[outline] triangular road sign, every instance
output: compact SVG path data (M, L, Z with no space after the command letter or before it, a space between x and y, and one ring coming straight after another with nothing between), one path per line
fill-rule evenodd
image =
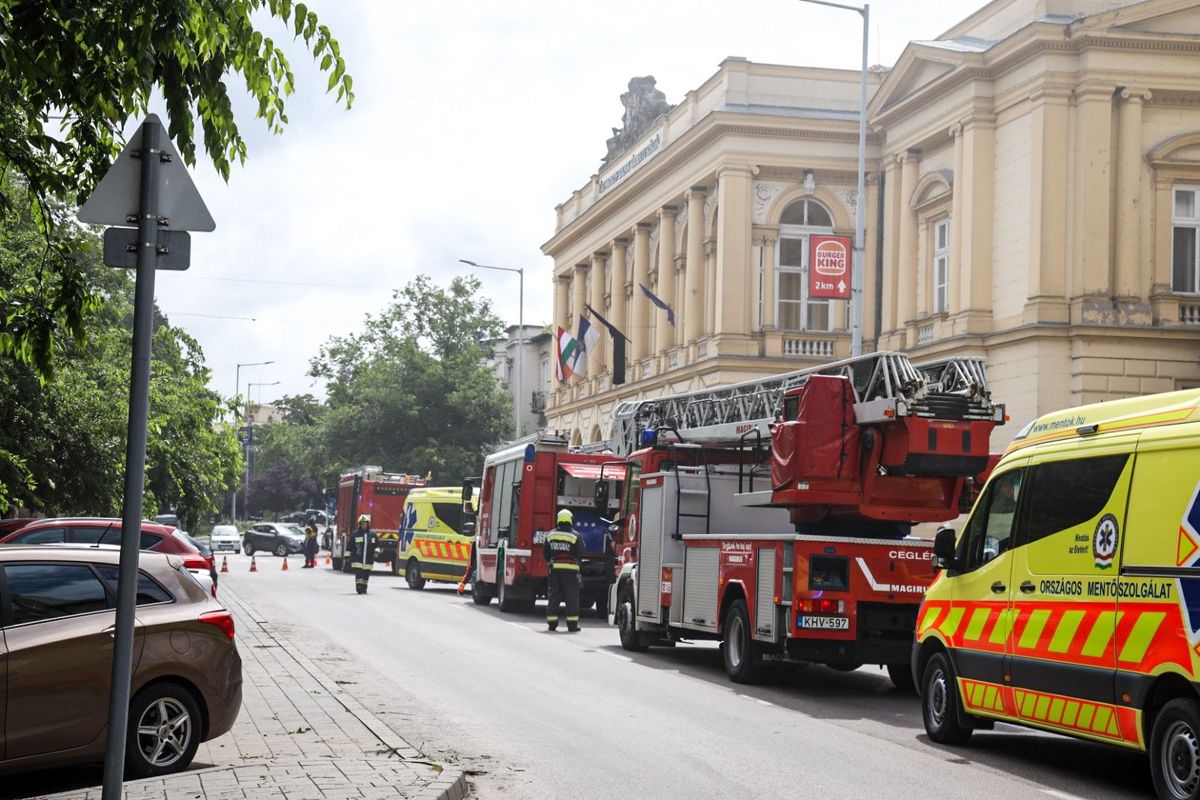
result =
M163 153L170 159L160 163L159 171L159 194L156 213L167 222L159 226L160 230L185 231L212 231L216 227L183 162L166 133L157 115L150 114L130 139L93 193L80 209L77 216L81 222L124 227L136 227L140 189L140 159L134 153L142 149L142 134L146 125L152 124L160 126L159 142Z

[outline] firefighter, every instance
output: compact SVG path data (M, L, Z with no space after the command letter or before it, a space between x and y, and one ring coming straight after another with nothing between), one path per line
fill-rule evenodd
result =
M370 528L370 517L366 514L358 516L357 527L352 535L351 546L352 568L355 574L355 587L358 594L366 594L369 579L373 566L376 543L376 535Z
M573 513L565 508L557 512L556 529L548 535L543 546L543 554L548 566L548 591L547 622L549 631L555 631L558 625L560 601L565 603L567 628L569 632L578 632L580 596L580 559L583 554L583 538L573 530Z

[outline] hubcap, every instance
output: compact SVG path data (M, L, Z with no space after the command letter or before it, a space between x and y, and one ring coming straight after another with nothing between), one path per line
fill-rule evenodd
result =
M928 694L928 711L932 727L941 728L946 718L948 701L948 693L945 673L941 669L937 669L931 678Z
M137 727L137 745L144 759L154 767L163 768L171 766L182 758L188 748L193 734L191 717L186 708L174 698L161 698L149 706L143 713Z
M744 644L742 640L744 631L742 621L740 617L734 617L731 622L729 631L729 635L726 646L731 666L735 669L740 666L743 660L743 650Z
M1164 744L1161 755L1164 780L1173 797L1184 799L1193 797L1200 786L1200 748L1195 731L1185 721L1175 721L1168 729L1164 737Z

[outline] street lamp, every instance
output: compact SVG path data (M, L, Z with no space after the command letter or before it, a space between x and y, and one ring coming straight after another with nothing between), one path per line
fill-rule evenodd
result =
M248 507L248 491L250 451L252 436L247 436L245 447L244 470L244 503L247 519L249 519ZM279 380L274 382L264 383L253 382L247 384L247 409L249 406L249 398L252 386L270 386L279 385ZM252 429L252 422L247 427Z
M473 267L517 273L519 277L519 304L517 370L516 386L513 394L514 406L514 439L519 439L521 435L520 416L520 399L524 390L523 379L524 369L523 306L523 279L524 269L481 264L465 259L459 259L459 262Z
M864 256L866 132L867 98L869 4L860 7L822 0L798 0L802 2L852 11L859 14L863 20L858 157L858 179L855 224L855 238L852 269L851 304L852 335L851 354L855 358L862 354L862 319Z
M240 393L240 369L243 367L260 366L274 364L273 360L261 362L255 362L237 363L235 373L235 403ZM236 487L231 497L231 521L236 525ZM235 424L238 420L237 406L235 405Z

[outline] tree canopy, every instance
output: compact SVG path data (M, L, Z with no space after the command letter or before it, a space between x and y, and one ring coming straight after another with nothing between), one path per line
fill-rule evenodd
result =
M44 377L50 375L55 328L63 325L79 342L84 338L83 315L97 299L72 248L72 236L51 235L68 219L69 207L88 197L119 151L126 123L146 113L153 97L163 98L168 133L189 165L196 164L198 144L221 176L228 179L232 163L245 160L248 150L235 118L228 80L239 76L269 131L281 134L288 121L284 100L295 91L295 78L285 50L257 24L274 20L284 37L299 41L329 77L327 87L347 109L353 103L353 82L336 39L305 4L282 0L0 0L0 174L13 169L24 177L22 193L5 192L0 213L28 206L37 234L29 252L38 254L40 269L26 283L0 282L0 353L35 366Z

